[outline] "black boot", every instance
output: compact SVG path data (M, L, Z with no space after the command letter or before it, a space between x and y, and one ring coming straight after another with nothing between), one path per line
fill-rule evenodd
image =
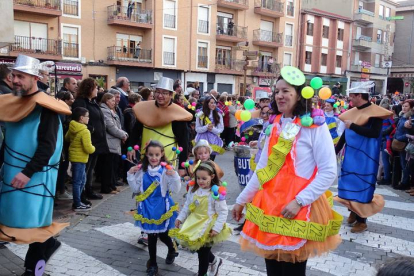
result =
M406 190L410 188L410 187L409 183L401 183L395 187L394 188L394 189L399 190Z

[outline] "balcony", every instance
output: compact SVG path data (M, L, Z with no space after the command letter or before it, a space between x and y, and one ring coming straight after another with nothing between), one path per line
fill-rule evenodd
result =
M166 28L170 28L175 29L176 27L176 17L175 15L165 14L164 15L164 27Z
M135 27L149 29L153 29L152 18L152 10L143 10L127 9L127 7L123 6L112 5L107 7L107 20L108 24L113 25L125 26L130 27Z
M361 35L359 38L353 40L353 47L360 51L364 51L370 49L372 46L372 38L370 37Z
M79 44L75 43L71 43L63 42L63 56L64 58L75 59L79 59Z
M275 77L280 71L280 64L278 63L269 64L266 62L258 61L260 62L253 62L253 64L256 63L257 65L256 69L252 70L251 74L252 76L261 77Z
M368 25L374 23L375 17L375 16L374 12L362 9L359 9L354 15L354 21L360 24L364 25Z
M68 0L63 0L63 13L64 15L75 16L79 16L79 3L78 1Z
M291 35L285 35L285 46L290 47L294 46L293 45L293 36Z
M198 57L197 68L204 69L208 69L208 56L202 55L198 55Z
M231 59L225 59L217 57L216 56L215 72L221 74L222 74L243 75L244 73L243 68L246 63L247 62L243 60Z
M255 5L254 12L261 15L268 16L274 18L279 18L284 16L284 3L274 0L255 0Z
M175 53L173 52L163 52L163 65L168 66L175 66Z
M216 39L218 40L232 42L240 42L247 41L247 27L237 26L238 25L220 24L221 23L217 24L217 28Z
M59 40L40 38L19 36L15 36L15 42L9 46L3 48L2 54L9 56L17 56L20 54L26 54L39 59L58 60L62 59L62 52L61 41Z
M61 5L61 1L59 0L13 0L14 8L15 11L19 11L26 12L34 14L47 16L50 17L58 17L62 15Z
M129 48L125 46L124 47L120 46L111 46L107 48L108 55L107 58L107 63L111 65L133 66L146 67L152 67L152 50L148 49L143 49Z
M232 9L241 10L247 10L249 9L249 5L248 0L218 0L217 4L219 8L220 7Z
M369 70L370 71L365 73L367 73L383 75L387 75L387 68L373 67L368 67L370 68L365 68ZM358 72L362 72L362 70L364 67L360 65L351 65L351 71Z
M279 33L263 30L257 29L259 30L254 30L253 45L266 47L275 48L282 47L283 45L283 33Z

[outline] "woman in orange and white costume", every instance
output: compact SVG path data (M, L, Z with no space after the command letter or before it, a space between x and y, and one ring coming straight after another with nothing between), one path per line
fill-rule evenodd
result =
M312 124L308 127L304 127L305 123L300 117L311 111L311 102L306 100L300 95L305 79L301 71L293 67L287 67L277 81L273 99L276 103L275 114L278 114L268 136L260 159L255 172L244 190L239 196L233 209L233 216L236 221L240 220L242 216L242 210L246 206L246 222L242 232L240 241L242 250L249 250L265 258L266 263L267 275L280 275L299 276L306 275L306 262L309 257L316 256L334 249L340 244L341 240L338 234L342 217L332 210L325 194L337 176L337 169L335 152L329 130L325 123L319 126ZM312 229L328 229L321 239L316 238L312 240L302 238L292 237L302 230L301 225L306 228L307 234L312 232L317 236L322 233ZM271 156L279 139L281 147L287 149L284 158ZM282 143L290 139L291 147L285 147ZM264 175L268 174L267 181L263 181ZM274 234L285 231L284 234ZM309 222L317 223L312 226ZM331 224L336 226L330 228Z

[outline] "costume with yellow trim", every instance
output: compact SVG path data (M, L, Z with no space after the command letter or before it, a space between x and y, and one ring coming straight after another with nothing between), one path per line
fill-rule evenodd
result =
M223 141L219 136L218 134L212 132L207 130L208 131L206 131L202 133L197 132L197 134L194 141L193 142L193 146L199 141L203 139L208 141L209 144L213 151L211 154L224 154L225 150L223 147ZM213 116L213 112L212 111L209 117L205 116L203 112L201 111L196 114L197 119L197 124L199 123L201 127L206 127L207 125L212 124ZM219 112L220 119L222 122L222 116ZM220 122L218 126L214 126L215 128L220 126Z
M282 132L280 122L282 115L277 115L269 140L268 157L267 166L256 171L260 184L259 190L255 195L251 203L247 205L246 222L242 232L240 242L243 250L250 250L265 258L294 263L306 261L309 257L327 252L334 249L340 242L339 231L343 217L334 211L329 203L330 193L325 193L310 205L302 207L294 219L286 219L280 213L286 205L295 199L296 195L308 186L313 180L318 172L316 167L310 179L305 179L296 175L294 161L296 154L296 142L300 132L300 119L296 118L291 124L285 126ZM319 127L312 124L311 128Z
M345 144L345 153L338 185L338 196L334 198L362 218L366 218L375 214L381 211L386 203L381 195L374 194L379 163L379 155L381 136L373 138L366 137L357 133L353 130L350 128L345 130L338 145L342 147L343 141ZM344 121L351 120L356 126L372 127L369 125L370 119L388 119L392 114L392 112L373 104L368 103L358 108L353 108L339 116L340 120Z
M176 152L171 150L174 147L182 146L186 151L188 142L187 133L179 133L181 137L178 137L178 133L188 128L187 127L185 122L189 121L193 118L192 114L177 105L172 103L166 107L161 107L157 105L155 101L138 102L133 108L137 121L142 124L142 129L136 129L136 127L131 135L131 146L138 142L140 137L141 144L141 148L145 148L146 143L150 140L156 140L160 142L164 145L166 158L173 161L176 157ZM183 126L182 129L175 131L173 124L183 122ZM186 161L187 153L179 155L180 160L179 164ZM178 143L179 139L183 140L182 144Z
M5 151L4 164L1 175L0 190L0 240L17 243L30 244L36 242L42 243L58 233L70 224L52 222L57 173L63 142L63 133L60 121L57 132L57 139L54 151L47 165L40 171L34 173L27 184L23 189L15 189L10 184L15 175L22 171L34 156L38 146L38 130L43 109L47 109L58 114L70 115L71 111L64 101L59 101L40 91L30 95L19 97L10 94L0 96L0 121L5 122L6 133L5 138Z

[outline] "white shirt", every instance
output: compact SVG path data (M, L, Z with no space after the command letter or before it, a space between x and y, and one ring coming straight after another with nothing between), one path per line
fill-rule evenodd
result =
M328 128L325 124L316 128L306 128L302 127L297 137L296 150L296 156L294 159L295 171L296 175L306 179L310 179L316 166L318 167L318 173L312 182L295 197L305 206L311 204L323 194L333 183L337 176L337 167L335 151L333 143L329 143L332 139ZM235 203L243 205L252 201L259 188L259 181L256 173L254 173L246 187L238 197ZM269 139L267 138L263 149L263 153L260 158L256 170L263 168L267 165L268 155L267 156ZM282 128L288 123L294 120L290 118L281 118Z

